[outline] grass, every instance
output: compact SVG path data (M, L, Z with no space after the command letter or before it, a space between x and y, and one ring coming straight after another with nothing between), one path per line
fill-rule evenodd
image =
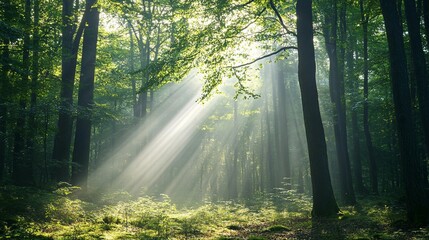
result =
M342 208L342 213L337 218L312 220L310 216L309 201L297 195L297 201L289 194L284 202L274 204L268 197L251 206L228 202L215 204L211 202L193 209L178 209L165 194L159 200L149 197L133 198L126 193L117 193L94 198L79 199L76 195L76 189L68 185L50 191L31 188L21 188L10 186L0 187L0 239L220 239L251 239L255 240L276 239L413 239L429 239L429 228L411 228L404 220L405 212L402 204L389 198L373 197L360 200L358 206Z

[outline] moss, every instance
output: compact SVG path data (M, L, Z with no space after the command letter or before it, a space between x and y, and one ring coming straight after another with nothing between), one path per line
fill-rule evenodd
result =
M291 231L291 229L285 226L281 225L274 225L272 226L271 226L264 230L264 232L284 232Z

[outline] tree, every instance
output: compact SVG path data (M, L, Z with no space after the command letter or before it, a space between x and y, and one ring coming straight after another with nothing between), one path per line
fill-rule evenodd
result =
M328 165L326 145L319 107L318 96L316 85L315 72L316 69L315 60L313 38L312 15L312 0L298 0L296 5L297 23L297 31L298 53L299 58L298 63L298 75L300 86L302 100L304 119L310 163L310 169L312 181L313 197L313 205L312 216L319 217L331 216L337 214L339 210L333 194Z
M416 81L417 89L418 103L419 107L425 146L427 153L429 150L429 76L421 38L419 20L417 14L415 2L414 0L405 0L405 11L410 41L411 54L412 58L413 73ZM423 167L427 167L427 163L428 162L424 161ZM427 179L424 180L427 182Z
M277 170L275 173L276 179L275 177L274 187L283 187L282 182L286 181L286 188L290 189L290 181L291 173L290 169L289 152L288 136L287 121L287 115L286 111L287 106L285 80L284 73L280 63L275 65L273 74L272 79L273 97L274 119L274 127L276 155L276 164L272 167Z
M27 141L28 161L34 164L37 161L35 152L36 150L36 141L35 139L37 135L37 126L36 121L37 105L38 86L40 66L39 63L40 39L39 35L40 7L40 0L33 0L34 5L33 9L34 17L33 29L32 50L33 50L32 63L31 81L30 88L30 106L28 120L28 126L32 129L28 132Z
M409 88L409 82L404 43L402 26L400 21L399 14L394 1L388 0L380 0L381 7L385 25L389 51L390 73L395 111L400 154L403 176L405 185L407 212L407 219L413 224L423 225L428 223L429 209L427 203L427 195L423 185L421 167L419 157L417 153L417 139L411 105L411 100Z
M76 24L73 22L74 14L78 14L74 10L74 0L63 0L62 17L62 36L61 47L62 51L61 80L60 105L59 110L59 115L57 125L57 131L55 135L52 159L54 162L54 176L57 181L69 181L69 172L70 166L69 162L72 137L73 121L72 117L73 105L73 96L77 59L77 55L80 41L85 24L85 20L87 9L85 11L75 35Z
M24 186L33 184L33 164L30 160L26 147L27 147L25 139L26 120L27 114L26 115L27 101L26 97L29 82L30 62L30 41L31 19L31 0L25 0L24 27L24 38L22 60L21 80L20 87L20 93L18 93L19 103L19 111L14 131L13 164L13 168L12 177L15 184Z
M346 24L346 7L345 2L341 1L339 5L337 0L332 0L328 2L324 8L324 24L323 29L325 40L325 44L329 59L329 86L331 101L333 105L333 120L335 139L336 152L339 169L339 176L341 199L345 204L356 204L352 183L350 163L348 152L346 121L346 114L344 82L345 64Z
M86 189L88 176L89 158L90 150L91 125L91 112L94 102L93 103L94 84L95 68L97 44L98 35L99 15L98 7L95 5L98 0L87 0L86 5L86 9L89 9L84 30L82 54L81 67L81 72L79 84L78 103L79 112L76 123L76 129L74 147L72 162L72 183L80 186L84 189Z
M377 166L374 153L374 149L371 136L369 124L369 106L368 102L369 92L368 86L369 78L368 50L368 24L369 18L368 14L365 14L364 5L365 7L364 0L359 1L361 17L361 22L363 34L363 65L364 87L364 101L363 105L364 109L363 122L366 146L368 150L369 166L370 176L371 190L374 194L378 194L378 185Z
M10 26L6 25L5 29L1 29L1 33L0 37L1 43L1 56L0 60L1 66L0 78L2 79L0 82L0 181L2 181L3 177L6 160L7 142L6 137L7 139L7 114L8 110L7 102L10 94L8 90L11 88L9 72L10 73L11 68L10 61L10 52L9 48L10 42L14 40L17 31ZM0 16L2 16L0 19L2 22L7 23L16 15L13 7L10 1L5 1L0 4L1 8L0 9Z

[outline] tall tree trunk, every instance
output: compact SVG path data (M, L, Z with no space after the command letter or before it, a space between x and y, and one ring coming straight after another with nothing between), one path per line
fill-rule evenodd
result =
M363 63L364 85L364 100L363 107L364 109L363 122L366 145L368 152L371 190L373 194L378 194L378 178L377 167L372 140L369 123L369 103L368 105L369 89L368 85L369 77L368 52L368 17L365 13L364 8L364 0L360 0L360 4L361 22L363 33Z
M230 170L230 175L228 187L230 190L229 194L229 198L230 200L239 198L238 197L238 176L237 178L238 172L238 141L239 143L238 134L238 105L237 100L234 100L233 107L233 117L234 115L233 124L234 129L233 132L233 144L232 165Z
M296 5L297 21L298 62L298 77L300 85L304 117L309 155L311 176L312 180L313 200L313 208L312 213L313 217L320 217L336 215L339 210L333 192L330 177L328 165L327 151L323 126L320 113L316 83L315 72L316 71L313 38L312 15L312 0L298 0Z
M279 67L277 70L277 74L274 80L276 84L276 89L274 89L277 93L278 103L277 109L278 113L276 115L278 119L279 148L278 155L278 159L280 163L281 168L279 170L281 171L280 175L281 179L279 180L287 182L285 188L290 189L291 187L291 177L289 155L288 133L287 124L287 117L286 108L287 104L286 99L286 92L285 79L283 70Z
M133 116L136 117L138 116L137 102L137 98L136 81L134 75L135 70L134 67L134 43L132 29L131 23L128 23L129 33L130 41L130 45L129 62L128 62L130 74L131 76L132 91L132 95L133 101L132 99L133 105Z
M26 153L25 131L27 100L26 98L29 81L30 61L30 40L31 18L31 0L25 0L25 9L24 18L25 24L24 28L23 63L21 86L20 93L18 93L19 97L19 111L16 123L14 136L14 146L13 155L14 159L13 166L13 173L12 178L15 184L23 186L32 185L33 183L33 178L32 163Z
M72 22L73 16L73 6L74 0L63 0L62 17L62 63L61 86L59 116L57 124L57 131L55 135L52 158L54 165L53 174L56 181L69 181L69 168L70 166L69 161L72 136L73 121L72 117L73 95L77 59L77 48L75 53L73 47L73 35L74 23Z
M271 135L271 129L270 131L271 124L269 123L268 104L268 97L263 98L263 106L261 118L260 122L261 126L261 133L260 131L261 138L261 152L260 156L261 160L260 165L261 165L260 174L260 180L262 189L267 192L271 191L271 183L272 177L271 172L272 158L272 153L271 148L272 150ZM268 87L266 81L263 84L263 95L267 97ZM266 68L264 68L263 75L264 76L268 75L267 74ZM263 158L266 161L262 161ZM266 129L264 132L264 127Z
M345 83L345 47L347 39L347 35L346 14L346 1L342 0L341 2L339 20L340 25L339 28L340 29L339 40L340 42L338 63L337 82L336 86L338 90L338 95L336 98L336 103L338 111L338 124L339 136L341 147L340 149L341 159L340 165L342 178L346 181L342 183L344 190L345 203L350 205L356 204L356 201L353 186L350 161L348 151L348 141L347 137L346 116Z
M39 41L40 41L39 36L39 18L40 4L39 0L33 0L34 4L34 12L33 35L33 43L32 76L31 83L30 106L29 118L28 122L29 128L27 140L28 161L35 162L36 158L35 145L35 137L37 132L36 115L37 110L36 106L37 102L37 89L39 70L39 50L40 46Z
M344 70L345 48L346 30L345 15L346 11L345 7L345 3L341 2L340 7L340 47L337 46L337 0L333 0L333 4L329 11L325 13L325 29L324 31L326 47L328 53L330 65L329 70L329 83L331 99L334 106L333 111L333 120L337 158L339 169L339 175L341 199L345 204L355 204L356 200L355 199L352 183L350 163L348 152L345 105L344 86ZM338 55L338 49L340 50Z
M8 85L9 85L9 61L9 42L7 38L2 41L1 69L1 73L0 77L3 81L0 81L0 183L3 179L6 160L6 138L7 130L6 132L7 116L7 90L5 89L10 89Z
M272 181L273 179L272 186L274 188L281 188L282 174L281 147L281 135L279 127L280 122L279 111L279 106L277 84L278 79L277 72L277 67L271 67L271 83L273 111L273 150L274 148L273 156L274 154L272 169L273 169L272 176Z
M86 7L90 9L87 18L83 39L82 59L78 98L79 113L77 118L74 148L72 162L72 183L80 186L84 189L86 189L87 185L90 149L91 125L91 114L93 102L96 53L97 45L99 18L98 6L95 6L97 0L87 0Z
M429 83L427 67L421 38L420 29L419 19L417 16L416 6L414 0L405 0L405 12L407 20L407 25L409 34L413 67L413 73L416 81L417 87L418 102L422 124L422 128L424 135L426 154L429 152L429 89ZM427 186L427 175L425 171L423 171L423 178ZM422 168L427 168L427 162L424 160L422 163Z
M387 0L380 0L386 31L389 49L390 59L390 69L393 97L394 102L399 142L400 155L406 192L407 218L412 224L423 225L428 223L429 209L427 202L427 193L423 186L421 167L417 149L417 138L414 126L414 121L412 111L406 59L403 37L403 32L398 13L395 5L395 1Z
M357 105L359 101L359 82L355 75L355 61L354 56L355 42L355 38L351 37L347 54L347 65L348 79L350 88L351 102L352 107L351 108L352 136L353 150L352 155L354 166L355 187L356 193L361 194L361 195L367 193L363 183L361 155L360 137L359 130ZM351 36L351 34L348 35Z
M147 77L146 73L144 73L141 80L141 89L139 90L137 106L137 113L136 117L140 118L144 118L146 115L147 111L147 107L148 93L146 88L145 88L147 81ZM147 55L150 54L150 41L149 37L147 37L146 42L143 42L143 36L139 30L139 36L137 40L140 53L139 55L140 59L140 67L143 72L148 65L149 64L148 59L150 60L150 56Z

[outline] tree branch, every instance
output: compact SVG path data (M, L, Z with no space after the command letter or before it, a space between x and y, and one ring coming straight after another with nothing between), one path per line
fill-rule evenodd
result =
M72 47L72 54L73 56L77 54L79 48L79 44L82 37L83 33L86 23L87 19L87 15L88 15L91 9L92 5L90 6L86 6L82 17L75 35L73 40Z
M269 57L277 54L281 52L282 51L293 49L297 50L298 48L295 46L287 46L279 49L274 52L262 56L257 58L250 62L235 66L231 66L231 68L235 69L247 66L252 64L256 62Z
M251 0L245 3L233 6L232 9L233 10L240 8L245 7L250 4L254 2L256 0Z
M273 0L270 0L269 2L270 6L273 10L279 21L281 25L285 30L287 33L292 35L296 37L298 35L294 32L289 30L287 26L285 24L282 17L279 12L274 3Z

